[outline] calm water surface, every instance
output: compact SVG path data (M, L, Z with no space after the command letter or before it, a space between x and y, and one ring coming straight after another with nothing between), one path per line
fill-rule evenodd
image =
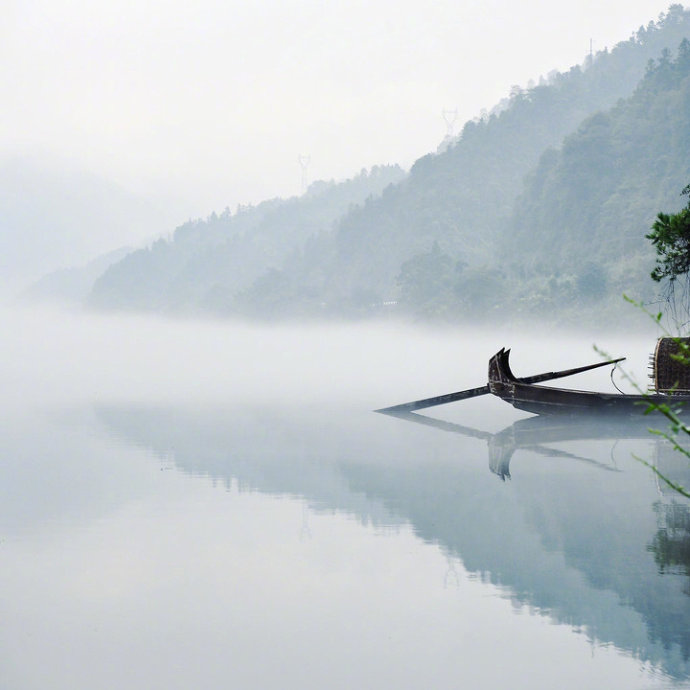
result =
M290 688L647 688L690 687L690 504L662 487L633 454L654 462L677 481L690 485L689 466L641 425L543 423L490 399L403 419L371 413L373 407L446 391L425 384L439 385L441 368L403 369L410 352L371 354L391 333L358 339L359 355L338 374L330 357L344 358L326 333L306 358L275 379L277 394L254 395L247 387L226 396L198 394L191 384L232 333L219 327L185 340L182 330L164 333L166 366L156 360L162 341L149 340L125 357L117 341L111 351L97 351L94 331L60 341L58 325L31 362L0 369L7 390L0 423L0 687L9 689ZM458 337L418 339L419 353L452 360ZM247 380L264 376L255 348L235 364ZM194 340L197 370L187 377L176 359ZM300 388L315 369L314 382L334 371L329 386ZM73 360L74 348L85 337L90 357ZM297 343L275 336L270 356ZM347 387L364 361L362 385ZM18 358L23 348L19 336L9 346ZM377 369L392 398L371 378ZM55 377L46 389L39 384L51 370ZM177 391L167 377L178 369ZM564 366L588 363L579 356Z

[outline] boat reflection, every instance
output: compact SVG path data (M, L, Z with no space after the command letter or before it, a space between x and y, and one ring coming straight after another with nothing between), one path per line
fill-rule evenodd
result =
M415 412L379 411L379 412L405 421L430 427L471 438L487 441L489 470L503 480L511 478L510 466L513 455L518 449L527 450L545 457L568 459L590 464L606 471L619 472L618 468L609 463L548 446L545 444L587 440L650 439L649 425L638 419L623 419L617 415L608 416L599 414L595 416L582 415L577 417L535 416L519 420L498 432L492 433L467 426L434 418Z

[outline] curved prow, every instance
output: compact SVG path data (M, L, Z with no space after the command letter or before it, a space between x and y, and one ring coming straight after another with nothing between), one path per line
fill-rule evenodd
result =
M489 385L491 387L493 383L508 385L506 384L523 383L531 384L566 377L605 366L615 364L626 359L625 357L605 361L581 367L555 372L549 372L527 377L519 378L514 375L509 364L510 349L503 348L491 358L489 362L489 369L488 373Z
M510 349L503 348L491 358L490 357L488 371L488 380L490 387L492 383L511 383L517 380L512 371L509 363Z

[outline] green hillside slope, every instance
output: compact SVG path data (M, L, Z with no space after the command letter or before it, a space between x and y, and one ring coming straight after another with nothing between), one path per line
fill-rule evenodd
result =
M522 236L518 245L508 243L513 232L515 201L523 190L527 175L536 168L544 152L560 145L588 116L614 106L621 98L630 96L643 76L649 59L658 57L666 46L677 46L690 31L690 13L673 4L667 14L610 51L601 51L586 68L574 67L567 73L553 75L527 91L516 90L497 112L481 120L466 123L459 141L442 153L429 155L416 162L407 179L345 216L317 262L313 254L296 257L281 273L271 272L238 300L238 309L252 313L275 313L282 294L287 308L294 313L308 282L311 295L318 294L320 312L345 315L377 313L384 304L397 313L425 317L456 318L494 313L498 306L513 303L503 295L503 290L518 291L513 282L523 279L533 265L532 249L542 250L541 239ZM528 300L524 310L539 307L539 300ZM593 283L583 267L577 278ZM505 256L506 241L511 248L511 256ZM506 286L508 263L512 272Z
M343 183L315 182L304 196L266 201L257 206L241 207L233 214L228 209L219 216L214 213L204 221L190 221L177 229L170 239L161 239L148 248L134 252L107 270L96 282L89 298L89 304L98 307L163 311L225 311L235 294L248 286L265 271L281 267L291 254L300 250L308 239L330 231L334 223L352 206L380 193L386 187L400 180L405 174L398 166L378 166L369 171L363 171L356 177Z
M589 117L564 143L560 149L545 152L519 200L501 252L501 262L508 266L508 281L511 286L511 307L530 313L551 306L572 312L593 307L608 315L623 292L649 297L656 288L648 276L655 256L645 236L660 209L679 209L683 204L679 194L690 178L690 42L684 39L674 60L667 50L658 61L649 64L646 75L633 95L606 112Z
M405 177L399 169L382 167L343 185L331 185L298 199L274 200L246 210L185 225L169 240L128 256L98 279L89 301L97 306L168 311L198 311L266 317L371 315L386 311L407 316L454 319L495 315L542 313L545 306L593 315L606 300L620 300L620 292L646 280L648 247L639 241L659 208L672 209L674 196L687 181L687 150L682 117L688 110L681 77L686 53L677 59L663 49L675 49L690 32L690 12L674 4L664 16L635 32L631 38L562 74L554 73L527 90L516 89L486 117L466 124L458 140L442 152L420 158Z

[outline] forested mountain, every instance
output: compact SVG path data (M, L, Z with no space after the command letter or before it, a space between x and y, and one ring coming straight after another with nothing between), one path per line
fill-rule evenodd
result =
M228 208L220 215L213 214L204 221L190 221L176 229L171 239L159 239L149 248L136 251L108 269L95 284L89 300L92 305L113 308L128 308L164 311L226 311L230 309L235 295L267 271L279 269L294 253L301 251L308 241L318 243L321 234L332 232L334 223L351 208L400 180L405 174L399 166L378 166L369 171L363 170L357 177L342 183L314 182L305 195L284 200L276 199L263 202L257 206L240 207L234 214Z
M655 254L646 236L659 210L675 211L683 205L680 192L690 179L690 41L683 39L675 57L666 49L658 60L648 62L646 74L631 97L620 100L613 108L590 115L559 147L546 149L534 169L524 179L523 190L490 246L491 255L482 266L440 247L440 242L404 263L398 277L400 306L416 313L515 319L539 316L563 323L625 323L630 314L621 309L623 293L643 300L653 300L657 286L649 279Z
M371 255L381 254L382 261L377 267L378 280L372 287L382 299L391 299L402 264L416 254L429 252L436 241L442 251L476 270L495 262L495 246L501 244L525 175L535 166L545 149L559 145L588 115L613 106L619 98L629 96L643 75L647 61L658 56L665 47L678 45L686 34L690 35L690 13L675 5L659 23L640 28L634 36L611 51L600 52L586 68L574 67L565 74L556 73L527 91L516 89L500 111L480 121L467 123L458 142L443 153L424 157L413 166L409 178L387 196L348 216L341 223L337 237L339 285L331 287L336 294L346 299L349 287L340 277L342 271L351 276L350 282L358 285L371 269ZM388 248L383 253L378 250L382 245Z
M400 314L451 319L510 313L535 314L551 306L566 318L582 313L605 315L607 301L620 299L620 292L652 282L646 277L654 256L644 237L657 211L679 205L677 194L688 181L687 135L690 115L685 93L686 36L690 36L690 12L674 4L667 13L610 50L603 51L565 73L553 73L528 89L517 89L489 115L467 123L455 144L418 160L404 179L400 170L382 168L349 183L314 191L300 199L266 202L258 207L182 226L172 239L131 255L107 271L96 284L90 300L95 305L175 311L186 309L267 317L309 315L365 315L386 310ZM345 201L347 185L360 189ZM325 201L329 191L344 202Z
M501 256L502 263L510 267L508 274L516 288L513 303L521 303L523 310L533 311L549 304L574 303L581 306L623 293L649 293L655 288L648 277L655 257L645 237L659 210L678 210L683 204L679 191L690 181L690 41L683 39L675 60L667 49L658 60L649 64L644 78L631 98L622 101L609 111L597 113L584 121L564 142L560 150L547 150L529 178L524 192L518 200ZM531 260L513 260L523 246L531 246Z

